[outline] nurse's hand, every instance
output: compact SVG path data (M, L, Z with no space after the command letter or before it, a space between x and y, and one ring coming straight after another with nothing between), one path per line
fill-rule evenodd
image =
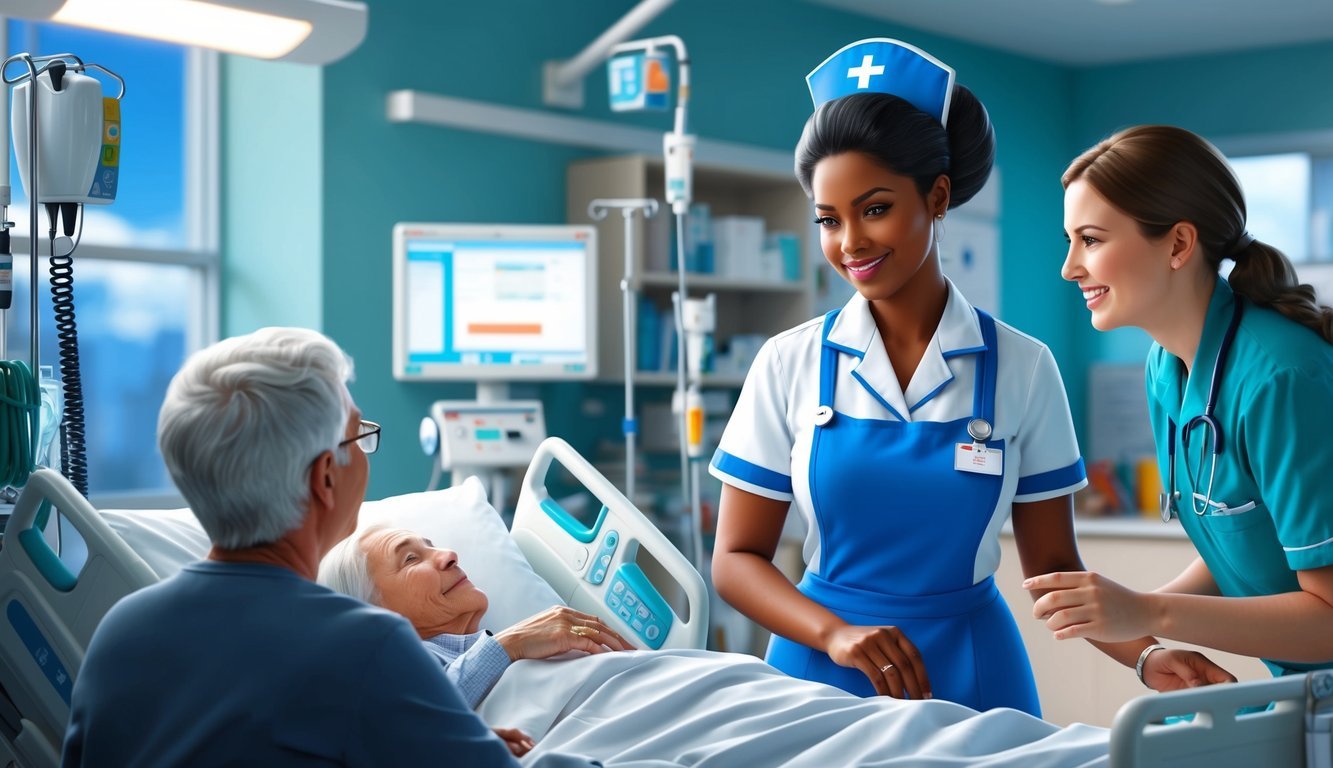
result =
M878 695L916 699L931 698L931 687L920 652L901 630L893 626L862 626L844 625L832 631L827 644L827 654L838 665L860 670L872 683Z
M1163 692L1215 684L1236 682L1237 678L1199 652L1168 648L1150 653L1144 664L1143 673L1144 682L1152 689Z
M1058 572L1033 577L1023 581L1022 588L1045 593L1033 603L1033 616L1044 621L1057 639L1083 638L1105 642L1122 642L1154 634L1152 607L1154 596L1131 590L1099 574L1092 572Z

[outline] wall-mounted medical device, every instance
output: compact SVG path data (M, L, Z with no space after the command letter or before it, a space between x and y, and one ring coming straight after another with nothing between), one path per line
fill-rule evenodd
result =
M393 376L402 381L516 381L587 380L597 375L596 282L597 256L596 230L593 226L399 223L393 229Z
M51 62L35 77L21 82L14 89L11 129L20 178L30 198L34 189L32 159L37 163L39 203L109 204L114 201L118 184L120 148L120 96L124 93L123 82L116 97L103 96L103 85L95 78L82 73L83 65L58 59ZM34 121L37 132L35 159L22 149L32 146ZM35 100L38 120L32 121L29 116Z
M439 459L442 469L526 467L540 443L546 438L544 415L541 400L516 400L494 403L465 400L440 400L431 405L430 419L435 423L439 438Z

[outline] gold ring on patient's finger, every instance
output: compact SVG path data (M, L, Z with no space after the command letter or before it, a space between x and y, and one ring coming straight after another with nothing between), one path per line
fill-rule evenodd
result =
M880 671L883 673L887 673L890 670L894 669L894 664L889 663L880 667Z
M576 636L585 637L589 636L598 632L596 628L585 626L570 626L570 632Z

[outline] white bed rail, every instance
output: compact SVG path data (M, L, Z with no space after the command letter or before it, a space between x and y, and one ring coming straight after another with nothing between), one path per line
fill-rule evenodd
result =
M159 580L155 574L107 525L92 506L63 476L49 469L38 469L30 476L5 527L3 546L0 550L0 682L22 717L22 728L9 746L24 767L55 765L63 739L74 679L94 630L108 609L124 595ZM56 509L71 523L87 544L88 557L78 573L71 572L34 526L38 516Z
M1114 718L1110 746L1111 768L1221 768L1235 766L1263 766L1267 768L1333 768L1333 671L1321 670L1301 675L1293 675L1267 680L1204 687L1141 697L1124 705ZM1194 714L1192 721L1162 722L1165 718ZM1259 708L1263 710L1238 715L1242 708Z
M571 607L599 615L640 648L705 648L709 617L708 589L699 573L651 521L565 441L552 436L539 446L523 480L511 534L531 565ZM595 522L590 527L578 521L551 498L545 483L552 461L557 461L603 504ZM649 553L675 583L683 595L688 615L682 617L651 583L636 560L641 548Z

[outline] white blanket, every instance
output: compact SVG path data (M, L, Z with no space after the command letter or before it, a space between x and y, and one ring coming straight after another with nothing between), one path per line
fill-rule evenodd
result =
M512 666L478 709L491 726L521 728L538 742L528 761L553 750L601 759L608 766L712 766L719 768L786 766L1020 766L1028 768L1107 765L1108 730L1079 724L1064 729L1015 710L1003 709L982 713L944 701L906 702L884 697L862 699L822 684L790 678L750 656L699 651L609 653L559 661L520 661Z

